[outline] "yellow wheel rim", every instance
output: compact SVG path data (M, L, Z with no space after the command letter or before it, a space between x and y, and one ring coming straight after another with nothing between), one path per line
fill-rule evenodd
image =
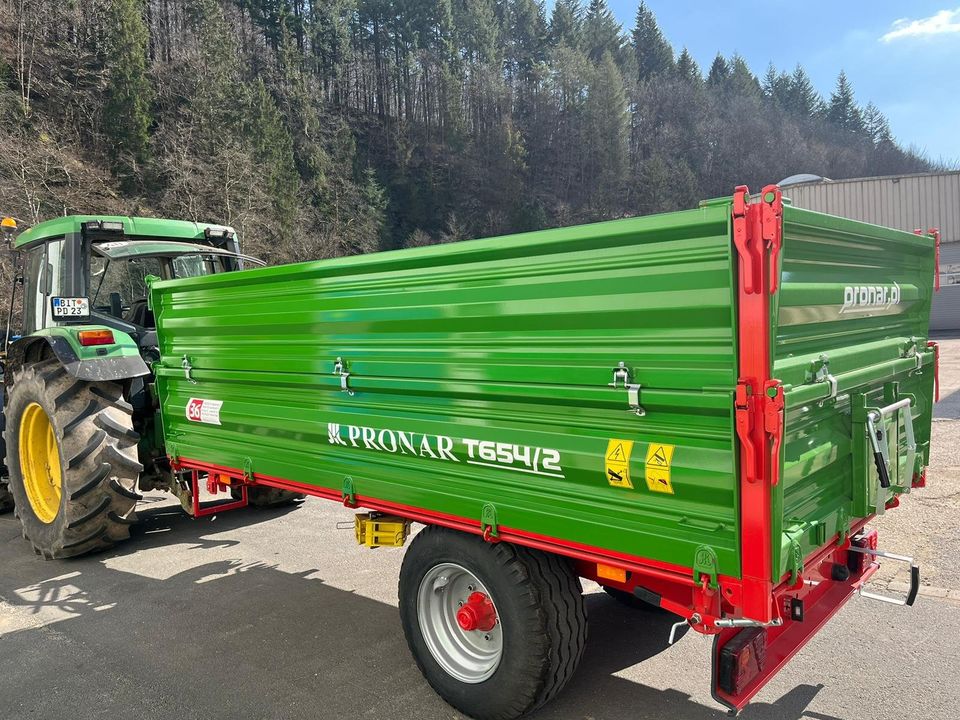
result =
M62 472L58 442L53 427L45 410L37 403L30 403L22 416L19 440L20 462L25 490L33 511L39 520L49 524L56 518L60 507L62 491Z

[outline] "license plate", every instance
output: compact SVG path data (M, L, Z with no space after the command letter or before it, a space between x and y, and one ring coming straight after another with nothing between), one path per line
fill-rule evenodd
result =
M89 299L84 297L80 298L54 297L51 299L52 307L52 316L56 319L72 319L89 317L90 313Z

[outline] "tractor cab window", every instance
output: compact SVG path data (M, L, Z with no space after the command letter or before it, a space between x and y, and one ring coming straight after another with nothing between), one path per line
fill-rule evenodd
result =
M90 283L90 299L93 312L103 315L108 315L142 327L150 326L147 304L148 290L145 277L152 275L164 276L162 259L154 257L132 258L113 260L95 255L91 260Z
M62 294L66 284L65 274L67 265L64 258L65 242L61 239L50 241L25 251L24 264L25 289L23 296L23 334L26 335L56 324L51 316L50 297Z

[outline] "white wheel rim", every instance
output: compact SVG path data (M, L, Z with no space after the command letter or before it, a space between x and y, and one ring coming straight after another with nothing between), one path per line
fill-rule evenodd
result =
M492 596L473 573L461 566L451 563L443 563L433 567L424 575L418 591L417 604L418 620L423 638L434 659L449 675L465 683L474 684L480 683L491 677L499 666L503 651L502 627ZM482 593L493 606L496 618L493 628L465 630L458 621L457 614L474 593Z

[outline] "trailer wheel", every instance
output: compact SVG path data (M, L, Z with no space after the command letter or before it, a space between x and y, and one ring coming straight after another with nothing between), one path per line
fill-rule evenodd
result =
M429 527L418 534L405 555L400 575L399 594L401 618L407 642L419 668L435 691L456 709L479 720L512 720L536 709L554 697L570 679L580 660L586 640L586 615L580 582L569 563L560 557L503 543L490 544L478 537L438 527Z
M306 498L305 494L269 487L261 487L255 486L247 488L249 505L258 508L274 508L286 506ZM240 488L230 488L233 499L238 500L243 496Z
M128 537L130 525L136 521L135 504L139 497L135 490L141 466L137 459L138 434L132 428L132 407L122 398L122 389L117 383L81 381L71 377L56 359L29 364L15 374L7 405L6 439L10 485L24 536L39 554L48 559L72 557L108 547Z

